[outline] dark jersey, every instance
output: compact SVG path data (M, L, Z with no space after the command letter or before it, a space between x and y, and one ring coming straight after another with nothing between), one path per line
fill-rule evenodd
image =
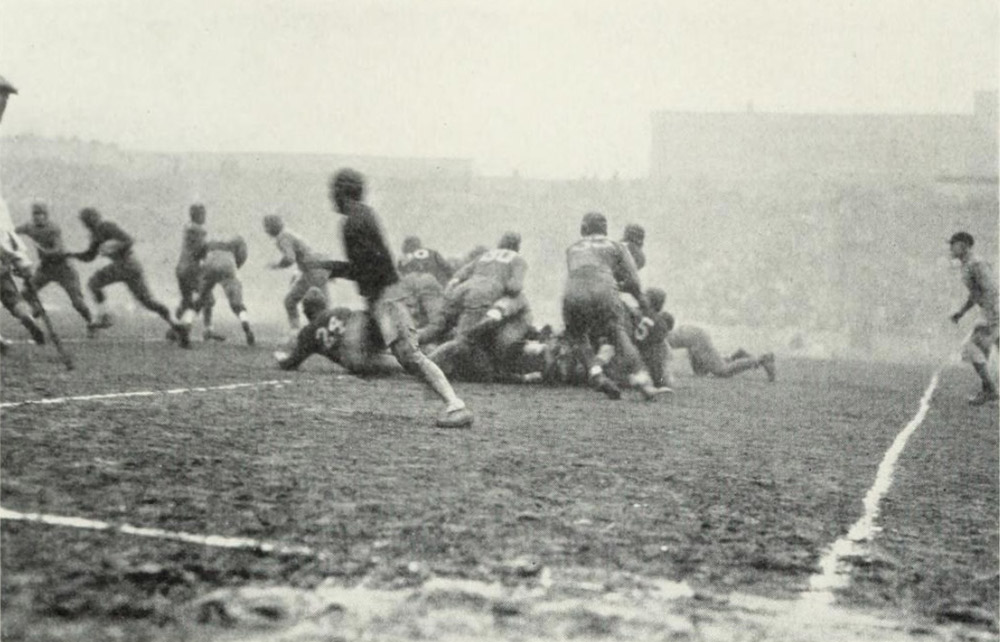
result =
M349 265L347 277L356 282L361 296L370 299L379 297L385 289L399 281L399 275L375 214L367 205L359 202L352 202L347 205L346 219L342 229L345 251Z
M398 270L401 275L416 273L425 273L433 275L438 282L445 285L452 276L452 269L449 263L436 250L425 248L420 248L404 255L399 259Z
M633 258L636 265L637 270L642 270L646 262L643 248L631 241L623 241L626 247Z
M295 348L290 354L278 363L281 368L287 370L297 369L309 356L316 354L324 356L337 363L341 363L344 331L347 318L347 314L340 310L324 310L298 333Z
M102 244L110 240L116 240L121 242L121 247L115 254L108 257L114 260L124 259L131 254L133 239L113 222L104 220L98 223L94 228L90 229L91 242L87 250L78 255L79 259L86 262L92 261L98 254Z
M178 270L189 270L197 267L199 260L204 256L207 233L203 225L191 222L184 226L182 237L182 245L177 267Z
M66 258L66 252L63 244L60 226L50 222L39 226L33 222L17 227L15 231L31 239L36 245L41 264L53 264L64 263Z

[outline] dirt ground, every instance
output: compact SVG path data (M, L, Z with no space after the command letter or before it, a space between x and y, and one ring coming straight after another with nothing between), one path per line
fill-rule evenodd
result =
M478 414L472 430L446 431L432 427L438 404L412 379L356 380L316 357L299 373L276 370L267 349L225 344L182 351L162 343L100 341L71 344L79 367L67 375L48 351L20 344L2 363L2 403L84 395L286 380L284 384L2 407L0 502L4 508L199 534L249 538L309 547L313 554L274 554L8 520L2 522L2 635L5 640L96 639L519 639L573 638L746 640L769 639L997 639L998 610L998 410L965 406L974 382L970 369L945 369L926 418L904 449L877 522L881 529L865 555L852 560L851 579L832 607L812 607L802 598L824 552L862 515L862 500L888 447L915 412L933 371L929 367L781 360L775 385L756 371L731 380L698 379L681 372L676 394L649 404L632 397L615 403L585 389L458 384L459 391Z

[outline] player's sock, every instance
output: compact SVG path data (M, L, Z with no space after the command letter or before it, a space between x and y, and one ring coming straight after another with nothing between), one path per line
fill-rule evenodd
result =
M610 344L604 343L598 349L595 357L595 361L602 366L606 365L611 362L615 355L615 348Z
M630 376L629 381L632 386L640 391L646 400L649 400L660 394L673 391L668 388L656 388L647 370L644 368Z
M249 322L243 320L241 324L246 338L247 345L251 346L255 345L255 336L250 326Z
M181 316L178 321L181 324L190 327L193 323L197 315L194 309L187 308Z
M96 307L97 311L96 320L93 325L98 328L105 328L110 327L111 323L110 315L105 302L99 302Z
M44 345L46 341L45 335L41 328L32 320L30 316L26 316L22 319L22 323L29 332L31 334L33 342L37 345Z
M426 356L418 352L414 360L423 380L445 401L447 411L457 410L465 407L465 403L459 398L442 370Z
M523 354L527 356L536 356L543 355L546 350L545 344L539 341L526 341L523 347Z

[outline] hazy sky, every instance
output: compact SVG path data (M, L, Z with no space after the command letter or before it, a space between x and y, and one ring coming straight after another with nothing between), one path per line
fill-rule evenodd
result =
M999 18L996 0L863 1L691 0L652 2L557 2L429 0L391 2L380 0L0 0L0 72L21 89L4 118L4 135L27 132L111 141L130 148L176 151L289 151L473 158L479 171L549 177L644 175L648 167L651 112L659 109L741 111L751 99L758 111L968 112L976 89L997 88Z

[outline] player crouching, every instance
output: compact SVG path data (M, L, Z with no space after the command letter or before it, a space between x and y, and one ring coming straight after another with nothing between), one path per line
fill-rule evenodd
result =
M619 289L632 295L646 308L634 260L624 245L607 237L607 221L601 213L588 213L583 218L580 239L567 249L568 278L563 301L563 316L567 339L576 354L586 365L591 386L613 399L620 399L620 391L604 372L604 368L617 353L630 385L639 390L647 401L666 391L656 388L638 353L626 326L625 311L619 297ZM595 351L594 344L601 346Z
M459 270L449 286L448 306L458 318L455 338L442 344L429 355L449 377L453 372L461 374L463 378L485 381L512 380L528 333L531 328L529 307L522 291L527 265L519 253L521 238L516 232L506 232L495 250L487 251L478 259Z

